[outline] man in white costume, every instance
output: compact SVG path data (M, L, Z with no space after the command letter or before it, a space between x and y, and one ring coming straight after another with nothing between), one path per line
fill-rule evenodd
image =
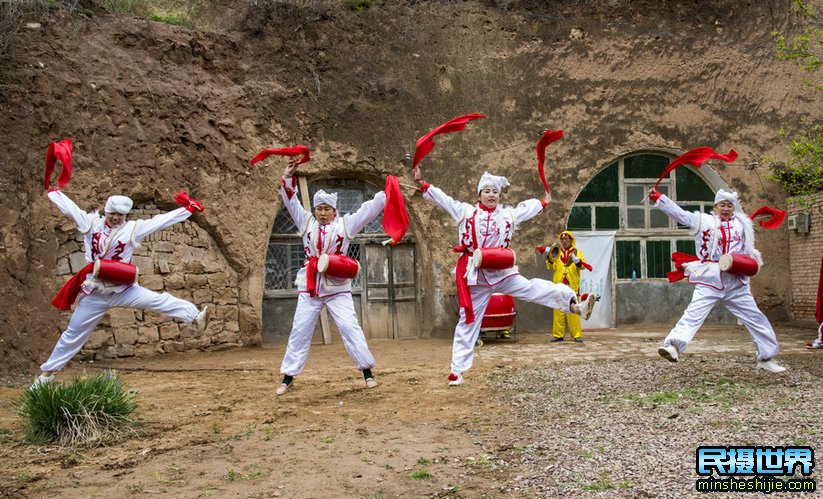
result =
M50 189L47 195L60 211L75 222L84 239L86 267L77 274L66 284L52 303L62 310L69 310L77 295L81 295L67 327L61 335L48 360L40 366L42 372L33 385L50 382L55 372L61 370L82 348L96 325L110 308L141 308L167 315L186 323L196 322L199 331L203 331L207 324L208 306L199 311L194 304L166 293L156 293L135 283L121 284L106 281L95 277L93 273L94 264L103 261L130 263L133 253L143 239L151 234L165 229L190 217L194 211L203 211L202 205L182 192L174 197L182 207L146 220L127 221L126 217L133 205L132 200L125 196L117 195L109 197L105 205L103 217L97 212L84 212L59 189Z
M375 364L375 360L368 347L366 339L355 312L351 291L351 279L333 277L317 271L317 261L321 255L346 255L351 241L365 226L379 215L386 205L386 194L382 191L377 193L372 200L364 202L355 213L337 217L337 194L318 190L313 197L313 213L304 209L298 197L298 183L295 174L299 165L298 161L290 161L281 180L281 197L302 237L306 258L295 280L299 293L297 305L285 354L280 369L283 379L275 392L277 396L285 395L292 386L294 377L302 372L308 357L313 332L321 310L325 305L339 329L344 346L358 370L362 371L368 389L378 386L371 370Z
M473 365L474 346L478 337L483 316L493 293L508 294L515 298L580 315L587 320L590 316L597 298L593 293L582 303L578 304L576 292L564 284L559 285L543 279L527 279L520 275L517 265L501 270L492 270L477 268L468 261L475 251L486 248L509 248L515 231L519 224L540 214L551 198L548 192L543 200L531 199L521 202L515 207L504 207L499 204L502 190L509 185L507 178L484 172L477 186L478 203L474 205L457 201L422 179L419 167L415 167L413 171L414 179L423 193L423 197L446 211L457 222L459 242L455 252L461 253L456 269L458 297L462 296L459 320L454 335L449 386L457 386L463 383L463 373Z
M754 231L752 221L743 211L738 200L738 194L721 189L716 193L713 214L684 211L672 199L652 188L649 197L656 207L678 223L689 227L694 235L697 259L683 265L683 273L695 287L692 299L681 318L667 336L657 353L670 362L677 362L716 303L720 301L742 322L749 332L755 345L757 368L777 373L787 370L773 359L779 351L776 335L769 321L758 308L751 292L748 276L721 271L719 261L721 255L739 253L755 259L762 266L762 256L754 246Z

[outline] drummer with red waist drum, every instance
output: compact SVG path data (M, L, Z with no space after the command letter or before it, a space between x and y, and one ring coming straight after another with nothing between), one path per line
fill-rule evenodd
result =
M754 231L752 221L743 212L738 199L738 194L721 189L716 193L713 214L687 212L665 195L652 188L649 197L656 207L680 224L688 226L694 234L697 258L683 265L683 273L695 287L692 299L683 315L667 336L658 351L661 356L671 362L677 362L717 302L721 301L747 328L755 345L757 367L770 372L782 372L787 369L773 360L779 351L776 335L766 316L759 310L751 292L748 274L754 273L745 269L741 272L734 268L734 261L742 267L754 266L756 270L762 263L761 253L754 247ZM721 265L721 257L726 265Z
M481 321L493 293L504 293L516 298L573 313L589 319L596 300L593 294L586 300L579 301L575 292L567 286L540 279L527 279L519 274L510 245L518 224L541 214L551 198L548 192L542 200L530 199L519 203L516 207L502 206L500 200L503 189L509 185L505 177L484 173L477 186L477 204L462 203L453 199L438 188L424 181L419 167L413 167L413 176L425 199L446 211L458 224L459 244L454 251L461 254L456 267L456 279L460 316L454 335L449 386L462 385L463 375L473 364L475 343L480 333Z
M108 198L102 216L97 212L85 212L58 188L48 190L47 197L63 213L75 222L84 239L86 266L64 285L52 304L62 310L68 311L79 295L79 299L66 329L61 335L48 359L41 366L42 374L34 381L33 388L52 381L55 372L59 371L82 349L98 322L112 308L140 308L167 315L186 323L195 323L200 333L206 329L208 315L208 306L199 311L194 304L167 293L156 293L137 284L137 268L129 264L134 252L146 237L187 219L195 212L203 212L203 204L191 198L183 191L175 196L175 200L181 207L169 212L156 215L149 220L126 220L134 202L126 196L116 195Z

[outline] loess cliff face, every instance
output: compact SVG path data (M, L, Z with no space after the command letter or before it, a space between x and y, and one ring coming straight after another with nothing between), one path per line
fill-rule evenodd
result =
M169 210L175 192L185 189L207 207L189 222L212 262L222 262L229 286L236 289L232 312L221 318L223 328L237 333L236 343L259 344L264 264L271 227L280 204L277 187L285 162L272 159L249 168L248 159L263 148L304 143L312 150L312 161L300 168L307 174L359 178L380 186L389 173L412 185L404 154L413 152L415 138L451 117L474 111L487 115L460 133L441 137L422 166L426 179L460 200L474 201L476 181L485 169L508 177L512 185L503 200L510 203L542 195L533 150L540 130L563 128L566 137L549 148L547 166L554 199L547 214L522 227L514 247L528 261L532 248L563 229L572 201L589 179L618 156L640 150L682 151L701 145L740 152L740 161L718 172L724 180L741 193L747 207L784 204L779 187L765 180L766 170L750 166L764 157L784 157L784 144L776 137L779 128L796 129L803 120L819 120L822 108L793 67L777 61L771 32L796 33L803 22L788 0L766 2L727 0L705 2L631 1L483 2L410 1L377 3L362 11L348 11L320 2L235 2L208 14L220 29L206 33L102 12L90 17L60 11L38 20L43 28L23 30L0 63L0 125L4 146L0 152L0 295L4 304L0 326L0 362L9 367L30 367L42 360L66 321L49 303L61 282L57 266L74 227L45 198L42 179L46 145L69 136L74 142L73 177L65 190L83 209L100 209L110 194L127 194L147 209ZM447 310L432 297L432 286L449 287L454 229L448 219L407 188L412 229L417 236L423 308L430 311ZM770 264L754 285L765 307L788 307L790 286L780 269L787 264L784 234L758 232L758 244ZM449 321L441 313L424 314L425 335Z

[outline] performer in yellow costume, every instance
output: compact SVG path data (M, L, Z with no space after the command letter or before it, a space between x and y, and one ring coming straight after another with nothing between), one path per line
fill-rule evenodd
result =
M576 242L572 232L564 231L559 234L559 244L556 244L549 250L546 263L547 268L553 271L553 283L558 284L566 284L579 296L580 274L583 269L592 270L591 266L586 263L584 253L575 247ZM566 313L556 308L553 313L553 335L552 342L564 341L566 325L568 323L570 336L577 342L583 342L580 315Z

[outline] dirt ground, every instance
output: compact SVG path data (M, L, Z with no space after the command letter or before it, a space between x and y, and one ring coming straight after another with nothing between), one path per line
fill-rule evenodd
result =
M314 345L306 368L285 397L274 397L284 347L175 355L118 361L106 364L73 362L60 378L107 369L118 369L126 386L136 392L142 429L138 436L103 448L75 449L33 447L22 443L22 430L13 405L32 376L7 372L0 387L0 463L0 497L285 497L531 497L533 493L513 486L525 471L515 466L488 466L490 457L503 453L520 432L519 417L501 394L500 383L513 373L534 367L605 364L637 361L669 365L657 357L656 348L666 332L662 330L611 330L586 333L586 342L549 343L546 334L519 334L514 341L489 341L477 349L476 361L461 387L447 387L451 341L440 339L370 342L379 366L374 371L381 386L367 391L339 341L331 345ZM670 368L674 369L718 358L752 356L753 350L748 333L735 327L702 329L683 362ZM823 352L804 349L814 330L789 325L777 327L782 350L781 359L791 370L772 383L791 385L796 377L807 374L809 359ZM568 387L581 390L599 382L586 376ZM811 396L823 401L821 390Z

